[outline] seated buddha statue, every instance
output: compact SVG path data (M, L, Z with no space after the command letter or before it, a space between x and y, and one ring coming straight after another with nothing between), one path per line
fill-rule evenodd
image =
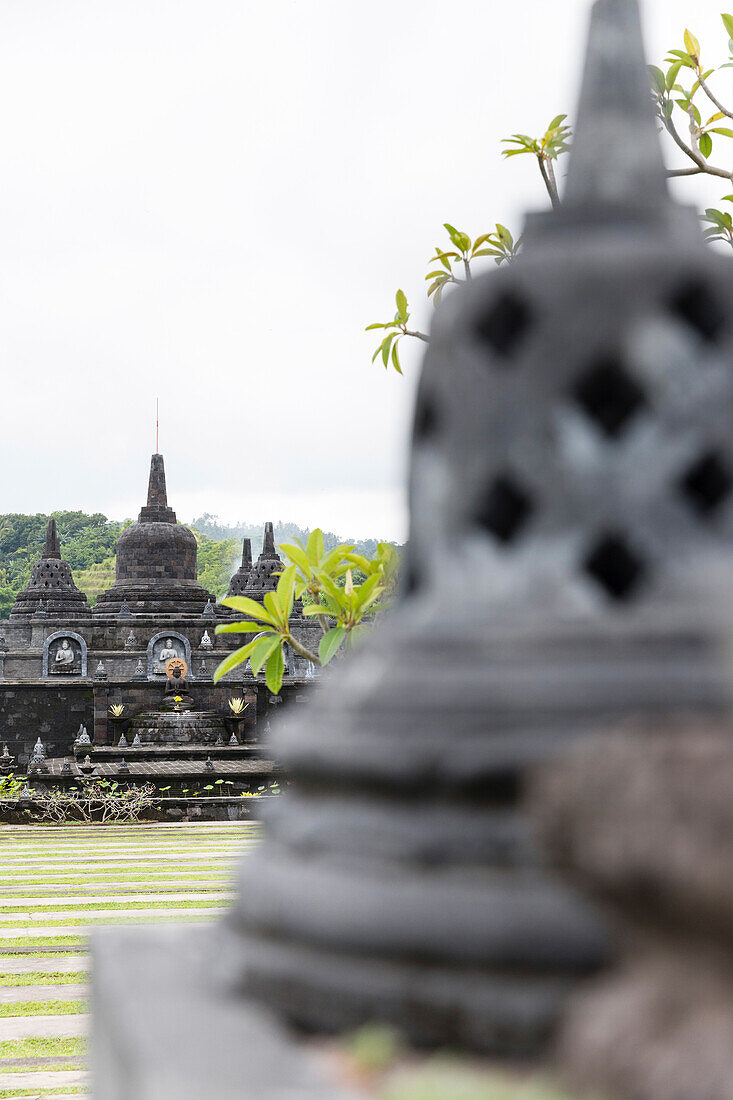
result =
M54 660L54 668L58 671L70 671L74 665L76 656L74 649L68 639L63 639L60 644L55 653Z

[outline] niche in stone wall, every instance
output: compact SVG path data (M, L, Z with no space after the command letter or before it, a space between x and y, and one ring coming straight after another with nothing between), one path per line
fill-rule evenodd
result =
M43 676L87 676L87 646L83 636L71 631L58 631L46 638L43 648Z
M150 639L147 649L147 677L152 680L165 678L165 663L174 656L185 660L189 670L187 676L188 680L194 678L191 661L191 648L188 638L176 631L170 630L160 632Z

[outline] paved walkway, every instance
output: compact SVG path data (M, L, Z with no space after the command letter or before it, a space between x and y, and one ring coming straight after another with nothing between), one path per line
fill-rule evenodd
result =
M89 929L112 923L197 922L217 919L231 896L232 873L243 848L256 842L256 826L245 823L210 823L199 825L88 826L0 826L0 1093L45 1096L48 1089L74 1089L63 1100L88 1100L90 1084L86 1067L86 1038L89 1030L86 941Z

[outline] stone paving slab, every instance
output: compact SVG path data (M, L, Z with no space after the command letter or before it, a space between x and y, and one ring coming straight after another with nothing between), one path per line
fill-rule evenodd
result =
M36 972L45 973L70 973L89 970L89 956L76 954L59 956L51 954L38 957L31 954L20 956L10 956L0 957L0 974L23 974Z
M181 908L174 904L168 905L164 904L158 907L134 909L122 909L78 910L68 909L44 912L36 917L28 917L26 913L12 914L0 914L0 922L13 921L25 931L41 921L53 923L68 920L85 920L93 924L101 920L117 919L128 916L137 918L142 922L149 922L163 916L184 917L188 915L216 916L226 911L226 906L209 906L202 908ZM9 929L0 928L0 935Z
M9 986L0 986L0 1004L18 1004L31 1001L69 1000L77 1000L87 998L90 989L87 984L75 984L49 985L24 985L15 987Z
M188 883L193 888L203 889L221 882L229 881L229 871L225 875L213 874L198 875L194 878L182 876L176 869L160 873L150 872L143 876L132 871L127 875L120 874L120 869L114 869L108 875L93 873L81 876L73 873L53 874L53 879L58 881L48 882L50 876L36 876L14 875L5 882L0 875L0 892L11 889L15 890L66 887L70 881L81 886L103 888L108 885L123 886L135 889L144 889L140 882L162 887ZM35 880L31 882L18 881L24 878L29 878Z
M36 1088L34 1089L78 1086L85 1087L90 1083L90 1075L87 1071L75 1070L65 1070L56 1072L40 1071L0 1073L0 1088L5 1089L15 1088L19 1089ZM71 1096L67 1096L64 1100L72 1100Z
M57 905L66 904L72 905L76 903L100 904L111 900L113 896L109 893L89 895L73 894L75 895L63 895L15 896L11 898L0 897L0 907L8 907L21 908L25 906L32 910L34 906L45 903ZM234 891L217 891L207 892L155 892L133 893L120 895L120 902L160 901L167 902L186 900L196 901L223 900L234 896ZM0 913L0 919L12 919L13 915Z
M43 1015L20 1017L8 1017L0 1018L0 1041L17 1040L32 1038L83 1037L89 1033L90 1014L75 1014L73 1015Z
M85 938L94 928L102 926L103 920L119 919L127 915L117 911L101 912L99 922L90 921L82 925L42 925L29 922L20 927L0 928L0 941L8 941L30 937L64 937ZM136 910L126 916L131 916L130 924L136 922L152 924L156 919L174 917L180 921L188 920L194 923L192 912L197 915L198 911L173 909L167 910ZM205 910L201 919L196 919L195 923L205 923L205 918L218 916L226 912L226 908ZM66 913L62 914L48 914L49 917L64 917L73 918L73 914ZM89 919L89 913L78 913L76 919Z
M211 862L218 864L230 863L238 854L228 850L223 854L213 855L207 852L203 853L189 852L174 856L163 853L151 853L149 849L145 849L144 853L132 852L121 854L116 859L111 859L105 854L94 855L84 852L75 870L76 874L84 874L86 870L102 866L122 864L129 866L130 859L134 857L135 865L148 864L178 865L188 867L202 861L204 857L207 864ZM31 869L36 871L53 869L60 866L68 866L70 857L50 857L38 862L19 857L8 857L2 856L3 868L9 871L23 868L28 874Z
M86 855L106 855L117 852L122 859L129 853L140 852L165 852L170 854L230 850L238 848L241 843L228 839L220 842L199 842L193 841L188 844L128 844L116 843L98 844L88 843L72 846L55 845L43 846L29 846L17 844L3 848L3 860L16 858L53 857L57 855L74 856L82 852Z

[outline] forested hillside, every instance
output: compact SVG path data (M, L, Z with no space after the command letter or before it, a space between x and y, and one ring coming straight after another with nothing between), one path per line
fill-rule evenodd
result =
M263 532L263 524L253 525L244 522L236 525L225 525L215 516L206 513L192 521L191 527L215 540L232 539L241 547L241 542L244 537L249 537L252 542L253 560L257 557L262 550ZM370 558L376 554L378 542L387 540L374 539L360 540L340 536L328 531L323 531L325 548L329 550L342 543L347 542L355 545L358 553ZM283 543L290 543L298 539L305 543L310 533L311 528L301 528L296 524L279 521L273 524L275 541L277 546Z
M64 558L71 566L75 582L93 605L98 595L115 581L115 544L120 533L132 520L112 521L100 513L88 515L80 511L61 511L52 513L56 521ZM7 618L17 593L27 585L32 567L42 554L48 516L44 514L27 515L13 513L0 516L0 618ZM191 524L198 542L198 575L200 583L219 598L225 595L232 574L237 567L241 553L241 541L244 536L251 537L254 559L262 550L262 525L223 526L216 517L205 514ZM276 544L307 538L309 531L292 524L279 522L275 527ZM356 543L359 552L371 557L376 551L377 540L361 540ZM324 532L327 549L344 541L332 533Z

